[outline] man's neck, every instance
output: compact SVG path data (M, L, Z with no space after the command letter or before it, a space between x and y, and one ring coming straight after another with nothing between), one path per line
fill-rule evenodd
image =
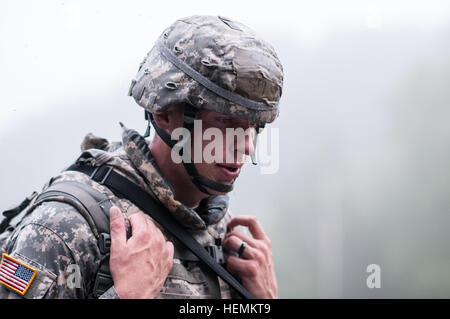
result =
M185 169L182 164L175 164L171 158L171 150L162 140L157 137L155 137L149 145L150 150L161 172L167 180L171 183L175 190L175 199L190 208L196 208L203 198L207 197L207 195L199 191L195 185L191 181Z

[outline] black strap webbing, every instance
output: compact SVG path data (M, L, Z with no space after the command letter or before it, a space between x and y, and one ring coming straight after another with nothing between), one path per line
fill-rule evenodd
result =
M150 216L190 250L223 280L231 286L244 298L249 299L253 299L250 293L226 270L213 259L209 254L174 218L167 209L167 208L144 191L140 187L121 175L113 171L113 167L106 165L97 167L74 164L66 170L78 171L88 175L95 181L106 186L117 195L128 199Z

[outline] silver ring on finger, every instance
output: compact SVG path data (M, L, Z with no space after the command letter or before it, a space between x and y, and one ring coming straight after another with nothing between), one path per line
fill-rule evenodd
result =
M241 255L242 255L244 251L247 246L247 244L244 240L239 248L238 252L237 252L239 257L241 257Z

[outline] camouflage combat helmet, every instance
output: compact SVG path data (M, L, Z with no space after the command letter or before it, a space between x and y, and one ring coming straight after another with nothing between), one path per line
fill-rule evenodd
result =
M175 144L166 133L158 128L153 120L152 113L160 113L177 104L185 105L184 115L185 127L189 128L199 109L204 108L237 118L247 120L259 127L274 121L279 113L278 104L282 93L283 75L282 66L272 46L260 38L250 29L241 23L221 17L197 15L177 20L162 33L151 50L142 62L137 74L130 87L129 94L146 111L146 118L150 120L158 135L171 147ZM231 185L220 184L214 181L203 183L206 179L198 175L193 164L185 164L188 173L196 186L202 191L209 194L202 185L220 191L228 192L232 189Z

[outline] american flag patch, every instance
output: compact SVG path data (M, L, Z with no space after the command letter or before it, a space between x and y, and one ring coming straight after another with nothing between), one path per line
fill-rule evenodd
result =
M25 264L11 257L10 257L6 253L2 254L2 258L0 266L0 282L18 293L24 295L28 289L36 274L37 270L28 266Z

